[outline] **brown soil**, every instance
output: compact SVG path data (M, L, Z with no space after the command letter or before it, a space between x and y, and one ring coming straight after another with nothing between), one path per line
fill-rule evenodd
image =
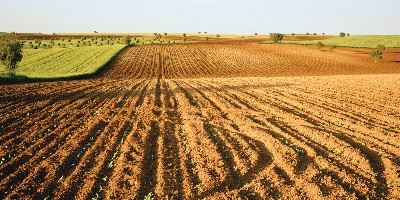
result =
M264 45L240 42L142 46L128 49L117 59L105 74L94 79L0 86L0 199L142 199L151 193L158 199L363 199L400 199L400 107L400 76L396 73L400 72L397 50L389 50L381 64L371 61L365 49L338 49L333 52L320 51L314 48L290 45ZM346 74L348 76L318 76Z
M235 41L233 42L218 42L168 45L153 45L141 46L130 48L121 54L111 68L107 75L113 78L123 79L144 78L179 78L242 77L257 76L257 77L320 75L376 74L400 73L400 54L398 49L390 49L385 52L384 60L380 62L374 62L369 54L370 50L366 49L344 48L336 49L332 52L327 49L320 50L313 46L282 45L284 44L272 45Z

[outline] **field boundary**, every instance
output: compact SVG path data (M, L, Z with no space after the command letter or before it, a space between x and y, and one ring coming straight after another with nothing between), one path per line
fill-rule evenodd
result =
M283 41L279 43L274 43L270 41L265 41L259 42L259 44L266 45L291 45L308 46L317 46L317 44L316 43L320 40L318 40L314 43L301 43L301 41ZM338 45L334 45L338 48L343 48L360 49L374 49L377 47L358 47L350 46ZM387 48L396 49L400 49L400 47L389 47ZM328 44L329 45L324 44L327 45L324 47L326 47L333 46Z

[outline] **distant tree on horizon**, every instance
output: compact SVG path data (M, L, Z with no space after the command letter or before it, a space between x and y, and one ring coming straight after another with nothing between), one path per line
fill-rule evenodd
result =
M284 36L284 34L278 33L270 33L270 37L273 42L276 43L277 43L283 40Z

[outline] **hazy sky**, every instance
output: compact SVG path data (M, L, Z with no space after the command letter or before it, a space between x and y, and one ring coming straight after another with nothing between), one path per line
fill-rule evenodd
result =
M0 31L33 32L91 32L95 30L102 32L191 32L206 31L210 33L227 33L250 34L255 32L262 33L276 32L295 33L315 32L319 33L324 32L337 34L342 31L354 34L400 34L400 0L239 0L127 0L0 0Z

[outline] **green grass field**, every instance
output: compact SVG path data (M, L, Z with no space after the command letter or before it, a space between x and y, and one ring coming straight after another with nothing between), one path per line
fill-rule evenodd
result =
M116 45L93 46L62 48L36 49L24 49L23 54L24 56L17 70L16 75L29 77L30 78L59 78L68 77L86 74L90 74L95 72L106 63L126 45L120 44L114 44ZM7 77L7 72L5 66L0 66L0 76Z
M360 36L340 37L336 37L323 40L301 41L287 41L283 40L283 43L307 44L311 44L312 45L318 43L316 42L321 42L327 45L334 45L342 47L351 47L370 48L374 48L379 44L385 45L387 47L396 48L400 48L400 35L390 35L382 36L384 35L380 36Z

